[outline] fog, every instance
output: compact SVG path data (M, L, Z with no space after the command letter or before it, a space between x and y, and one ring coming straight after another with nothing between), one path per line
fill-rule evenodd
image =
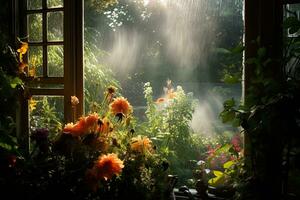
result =
M134 106L141 108L145 105L145 101L143 97L143 83L148 82L152 84L155 98L161 97L166 79L171 79L175 85L181 85L186 92L193 92L195 97L199 102L195 110L191 126L194 131L205 134L211 134L222 125L218 117L218 115L222 109L222 103L226 97L219 93L212 92L216 86L221 88L225 85L212 83L218 74L215 66L213 69L211 64L215 58L212 58L212 51L217 45L218 36L222 33L218 27L220 24L218 18L223 5L221 0L210 1L206 0L122 0L117 8L113 8L105 15L107 22L111 29L104 34L101 46L108 52L108 56L104 57L102 61L111 67L117 78L120 82L123 89L122 94L130 100ZM227 88L236 99L240 98L241 89L239 85L234 87ZM117 24L116 21L123 19L121 23ZM114 13L121 10L121 14Z

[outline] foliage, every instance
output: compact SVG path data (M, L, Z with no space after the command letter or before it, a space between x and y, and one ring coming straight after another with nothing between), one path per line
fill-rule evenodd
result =
M163 156L169 160L171 173L178 175L180 184L188 184L188 179L192 178L192 169L191 160L193 160L200 157L201 152L205 152L206 148L203 143L202 139L199 135L193 134L190 128L190 123L194 109L195 101L191 93L187 94L183 90L179 85L175 91L171 84L171 81L168 81L164 96L154 101L152 96L153 92L150 83L145 83L144 92L147 103L147 107L146 114L147 118L140 128L148 136L154 141L157 149Z
M61 131L61 127L62 125L61 123L63 116L58 117L59 115L58 111L55 108L55 104L56 102L54 100L54 105L49 104L49 101L47 97L43 97L43 98L38 100L30 99L29 102L30 109L29 109L31 113L30 123L30 127L31 131L42 128L47 127L51 134L52 132L51 137L54 137L57 133Z
M151 140L146 137L142 137L136 134L131 123L132 115L132 108L128 101L124 98L113 98L116 91L109 88L106 93L105 98L101 107L101 113L91 113L86 116L79 119L75 124L71 123L66 124L62 133L53 139L49 138L49 132L46 128L36 130L32 132L31 137L34 142L31 154L27 157L17 157L13 166L4 166L4 169L9 173L1 175L1 183L7 183L3 186L8 193L14 189L14 194L9 195L15 197L19 195L33 199L62 197L74 199L126 199L134 196L140 199L165 199L168 194L167 185L167 167L166 162L155 150Z
M224 102L224 109L220 116L225 123L230 123L235 126L241 126L245 131L248 146L247 150L250 156L246 162L248 165L244 172L239 175L244 178L238 181L236 199L246 199L261 198L264 192L258 187L268 181L271 186L273 180L271 176L270 171L276 172L283 187L282 195L286 196L289 185L289 174L295 173L295 165L294 156L297 157L297 149L299 149L299 139L298 134L300 129L299 124L299 112L300 108L299 89L299 58L298 54L299 42L299 35L292 35L287 35L284 39L284 55L282 59L278 60L273 60L269 58L267 48L260 45L260 37L255 41L258 47L256 56L246 60L247 64L253 66L253 74L250 85L247 91L247 95L244 103L237 104L232 98ZM288 17L284 23L284 28L288 29L287 34L295 34L299 28L299 20L295 17ZM273 64L280 62L281 68L275 70ZM292 163L294 163L291 169Z
M95 30L90 30L88 36L87 35L89 41L85 41L85 50L84 55L85 55L84 59L85 69L84 77L85 83L84 93L85 97L85 111L88 112L91 108L91 106L95 106L96 102L100 102L104 98L104 94L99 91L105 91L106 87L112 86L116 87L120 89L119 82L115 79L113 74L109 67L105 65L100 62L101 58L107 53L96 46L96 41L92 41L95 39L90 35L99 35L100 33Z
M222 61L222 80L224 83L231 84L241 83L242 73L242 55L241 53L243 52L244 48L242 44L238 44L238 45L230 49L218 48L216 50L217 53L219 53L219 57L223 58Z
M19 93L19 89L23 87L23 82L18 76L18 57L17 52L13 50L10 46L4 46L6 47L1 47L0 54L1 59L0 64L0 108L1 112L0 119L0 154L6 154L10 155L12 153L17 153L18 149L17 148L16 132L15 121L15 110L12 108L16 108L17 104L17 97Z

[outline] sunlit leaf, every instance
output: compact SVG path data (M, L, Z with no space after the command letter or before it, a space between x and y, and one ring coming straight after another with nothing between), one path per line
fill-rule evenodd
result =
M235 161L230 160L232 161L227 161L227 162L223 164L223 168L226 169L227 169L234 165L235 163Z
M220 176L223 176L225 174L223 172L216 170L215 171L214 169L213 174L218 177Z
M219 186L223 184L224 184L225 180L225 177L223 172L219 171L213 171L214 175L215 175L217 176L213 178L208 181L208 184L215 187Z

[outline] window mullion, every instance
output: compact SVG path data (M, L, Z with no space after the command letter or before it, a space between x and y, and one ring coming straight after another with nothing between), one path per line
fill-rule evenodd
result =
M47 54L47 12L45 10L47 7L47 0L43 0L42 3L43 12L42 13L42 26L43 42L43 73L43 77L48 77L48 69L47 65L48 61Z
M65 121L68 122L74 121L83 114L83 50L83 0L64 0L64 9L65 13L64 24L64 62L65 63L64 70L64 78L65 102L64 107ZM70 100L70 96L76 95L79 100L79 104L74 109L72 106Z

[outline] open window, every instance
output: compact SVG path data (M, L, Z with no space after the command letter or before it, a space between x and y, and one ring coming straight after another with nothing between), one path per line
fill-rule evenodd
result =
M28 43L28 52L24 58L28 64L25 70L26 87L24 92L19 119L22 129L19 130L21 137L24 141L24 145L28 147L28 136L29 130L40 128L40 126L51 126L55 124L56 129L65 123L73 121L82 115L83 111L83 78L82 74L83 66L82 59L83 55L82 46L83 39L82 14L81 9L83 4L82 1L56 0L22 0L15 2L15 10L19 9L20 13L15 13L19 27L15 34L21 40ZM77 96L79 103L75 108L71 102L71 96Z

